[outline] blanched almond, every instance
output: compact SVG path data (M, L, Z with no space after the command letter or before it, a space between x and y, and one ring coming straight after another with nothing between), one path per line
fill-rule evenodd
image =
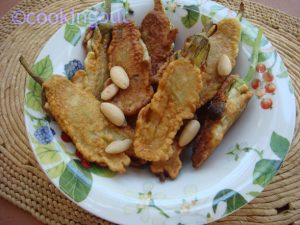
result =
M111 68L110 72L110 76L112 80L119 88L123 89L127 89L129 86L130 81L129 80L128 76L126 72L122 67L118 66L115 66Z
M231 62L229 58L226 54L223 54L220 58L218 62L218 68L217 66L218 74L221 76L226 76L230 75L230 74L232 70L232 66Z
M108 120L112 123L117 126L121 126L125 124L126 122L124 114L120 108L113 104L109 103L101 103L100 107L101 111Z
M188 144L193 140L199 131L200 129L200 123L196 120L190 120L185 126L179 138L179 142L178 143L180 147L186 146Z
M111 84L109 85L102 91L101 95L101 99L105 101L112 99L118 92L119 90L118 86L115 85L115 84Z
M109 153L110 154L117 154L123 152L127 150L131 147L132 143L132 140L130 139L126 139L122 141L115 141L111 143L106 147L105 152Z

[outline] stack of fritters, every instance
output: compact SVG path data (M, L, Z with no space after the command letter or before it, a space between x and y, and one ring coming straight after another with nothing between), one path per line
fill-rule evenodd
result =
M135 23L131 21L127 23L99 25L92 29L88 29L83 44L86 51L85 69L77 71L73 78L72 82L60 76L53 76L47 81L42 81L29 71L32 77L43 86L44 108L58 123L62 130L68 134L83 158L120 173L124 173L132 160L137 167L148 162L153 173L163 177L167 176L173 179L177 177L182 167L180 156L186 146L180 146L179 136L184 125L190 120L197 120L196 111L204 107L208 107L201 125L200 131L193 142L193 152L192 159L193 165L196 169L207 159L221 142L225 134L245 109L252 96L251 92L246 84L236 75L219 75L218 64L221 56L226 55L233 67L236 63L241 30L240 24L237 19L224 19L206 31L187 38L182 50L173 54L173 48L178 30L173 28L169 19L165 14L163 6L160 0L154 0L154 9L146 15L139 30ZM110 70L115 66L122 67L127 75L130 83L127 89L121 89L108 101L118 107L129 119L131 127L125 124L118 127L112 124L100 110L101 100L101 93L105 87L111 83ZM113 142L126 139L133 140L133 147L113 155L104 150ZM152 84L155 84L156 93L154 93Z

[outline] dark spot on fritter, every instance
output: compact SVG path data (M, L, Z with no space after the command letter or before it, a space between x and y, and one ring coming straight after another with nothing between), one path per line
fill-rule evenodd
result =
M211 103L208 107L208 116L210 120L217 120L221 118L225 110L225 106L224 102L219 101L217 102L211 102Z

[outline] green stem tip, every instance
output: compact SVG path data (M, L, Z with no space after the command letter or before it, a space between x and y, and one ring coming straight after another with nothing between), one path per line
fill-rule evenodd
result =
M20 56L19 60L21 64L27 72L31 77L34 80L39 84L42 86L42 85L44 81L44 80L35 74L30 67L29 64L28 64L23 56Z

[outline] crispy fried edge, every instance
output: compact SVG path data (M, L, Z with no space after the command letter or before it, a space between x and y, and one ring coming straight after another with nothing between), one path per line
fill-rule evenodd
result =
M85 154L85 151L82 151L83 147L78 139L69 133L74 131L70 130L69 122L64 118L64 114L62 111L61 107L55 107L49 102L55 102L56 105L59 105L58 100L52 96L51 92L56 91L51 89L52 83L57 81L48 80L43 84L49 105L49 109L59 125L63 131L69 135L72 140L74 144L85 159L91 162L94 162L104 167L104 162L111 170L119 173L123 173L126 171L126 167L130 164L130 158L127 154L123 153L122 154L124 157L122 162L120 162L122 168L114 166L109 166L107 162L107 158L101 156L102 160L96 160L88 154ZM87 92L77 87L70 81L58 75L55 75L50 78L53 79L60 79L59 85L63 85L63 82L69 82L70 85L74 85L74 91L78 91L79 94L87 98L94 98L96 102L98 100L89 92ZM122 128L124 133L132 135L132 131L128 128ZM108 123L108 126L113 126ZM118 129L116 126L114 129ZM106 118L103 116L104 120Z
M145 96L144 100L139 103L135 102L136 106L132 107L133 105L130 98L128 99L129 103L128 102L129 107L121 107L125 115L128 116L136 115L140 110L143 107L148 103L149 103L153 94L153 90L151 86L150 79L150 71L151 65L149 60L144 59L144 49L141 42L141 35L139 30L133 21L129 21L126 23L116 24L113 29L113 37L108 50L109 60L109 68L111 69L114 65L114 54L120 50L117 49L119 41L126 41L124 40L120 40L117 38L115 38L119 29L124 29L124 28L128 29L129 36L128 37L132 43L132 47L131 51L134 53L133 58L136 63L136 67L139 72L138 74L142 74L143 78L141 80L144 86L144 90ZM118 94L110 101L119 106L118 96L122 95L122 94L130 89L125 90L120 90ZM133 87L130 91L132 91L132 98L134 98L136 92ZM137 74L132 74L128 73L130 79Z
M226 133L246 108L253 94L250 90L246 84L242 85L239 89L240 94L238 102L233 99L228 98L225 94L226 90L238 79L238 76L230 75L226 80L216 95L213 100L218 102L223 101L225 104L225 111L223 115L220 119L214 120L209 119L209 116L207 115L203 126L197 138L196 139L196 143L193 149L193 153L192 157L193 167L198 168L202 165L205 160L212 154L216 147L220 144L224 137Z
M89 28L86 32L83 43L87 55L84 62L85 66L85 74L81 71L77 71L71 80L79 87L91 92L98 99L102 90L103 90L105 81L109 78L108 61L107 51L111 40L111 29L107 27L101 27L100 28L101 24L93 29ZM93 74L90 77L89 73Z
M167 176L171 178L172 179L176 179L176 178L179 174L180 171L182 167L182 162L180 158L180 156L184 148L179 146L177 143L178 142L174 142L172 146L174 152L170 159L166 161L161 161L153 162L150 164L150 168L151 172L159 176L163 175L164 177Z
M141 30L141 35L148 49L151 58L152 76L156 76L156 75L162 65L163 66L168 60L168 59L172 54L173 50L173 46L175 42L178 31L176 28L171 29L171 23L168 17L166 16L164 8L162 4L161 0L154 0L154 9L149 12L145 17L142 22L140 30ZM169 29L160 31L156 26L154 31L148 30L153 27L151 26L149 29L148 25L156 22L160 24L160 27L164 28L166 27ZM145 35L150 32L155 35L152 37L149 35ZM156 79L159 77L157 77L153 80L156 84ZM157 41L159 37L159 41Z
M193 66L190 62L185 59L181 58L173 62L168 66L164 72L163 78L160 81L157 93L155 94L150 103L146 106L140 111L136 125L136 129L134 141L134 150L136 155L140 158L150 161L166 161L171 157L174 152L171 147L174 138L177 132L180 128L183 123L183 119L190 119L194 117L194 112L185 112L181 105L181 112L175 112L176 123L178 123L178 128L172 132L171 131L165 139L164 146L161 146L160 152L162 152L164 156L162 157L157 154L149 154L148 152L146 157L143 151L145 147L141 142L140 138L144 136L141 133L144 127L144 122L143 118L146 118L149 110L152 110L159 115L164 116L163 112L159 112L158 106L157 105L160 99L162 99L165 94L164 92L164 88L168 83L168 79L172 74L173 70L177 63L188 63L192 66L191 69L199 68ZM199 93L202 88L202 83L201 78L202 74L199 69L199 81L198 83ZM194 97L198 99L195 104L190 107L191 111L196 111L196 109L200 100L195 95ZM151 105L155 103L152 109L150 109ZM161 151L162 149L167 150L167 152Z
M220 46L216 47L213 41L214 39L218 40L219 36L224 34L224 30L226 30L226 34L225 38L228 38L230 42L229 44L231 49L230 55L227 54L231 62L233 68L236 63L236 58L238 55L239 49L239 45L241 34L241 26L239 20L234 18L226 18L222 20L217 24L217 31L213 35L209 37L210 45L210 51L215 48L217 52ZM200 93L201 99L201 106L205 104L213 98L226 79L226 77L219 76L217 70L218 59L212 58L213 57L211 53L209 53L207 59L207 63L204 69L205 72L203 76L203 83L204 87L208 87L211 82L217 85L215 91L211 92L207 91L207 88L203 89L201 95ZM221 55L224 53L220 53L220 57Z

